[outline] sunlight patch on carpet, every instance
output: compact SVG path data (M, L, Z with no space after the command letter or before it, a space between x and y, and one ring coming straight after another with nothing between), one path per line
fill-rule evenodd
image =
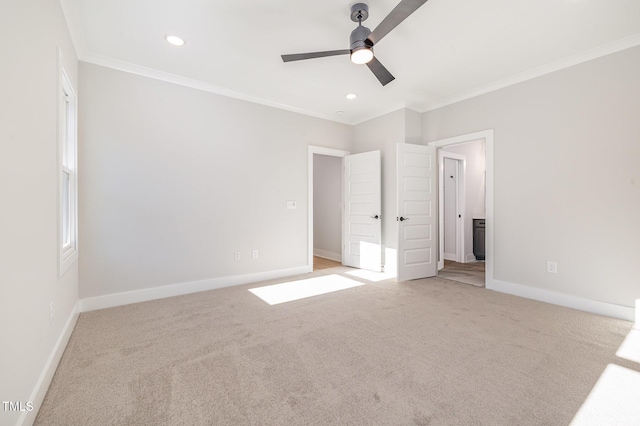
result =
M630 331L616 353L616 356L635 362L640 363L640 329L635 328L630 330Z
M640 405L637 398L640 394L640 373L614 364L609 364L605 369L571 423L571 426L602 425L637 425L640 418Z
M330 275L272 285L250 289L249 291L270 305L274 305L337 291L364 285L363 283L338 275Z
M357 269L357 270L346 272L346 274L373 282L378 282L394 278L396 277L396 273L377 272L361 269Z

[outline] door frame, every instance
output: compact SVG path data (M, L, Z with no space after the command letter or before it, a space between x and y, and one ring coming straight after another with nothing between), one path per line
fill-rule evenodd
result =
M447 158L457 161L456 192L456 213L458 217L456 220L456 257L455 261L461 263L466 263L465 248L465 233L466 205L466 184L465 180L466 174L466 157L463 155L438 149L438 165L439 169L438 174L439 179L438 186L438 215L439 248L438 271L444 267L444 159Z
M485 140L486 191L486 219L485 250L486 254L485 263L485 289L495 289L497 286L494 280L494 197L494 129L488 129L481 131L428 142L427 145L439 148L445 146L458 144L480 140Z
M314 194L313 187L314 163L313 158L314 154L330 156L342 158L351 153L348 151L318 146L308 145L308 197L307 208L308 212L307 231L308 236L307 261L307 272L313 272L313 218ZM342 171L341 182L341 198L343 204L344 202L344 171ZM341 236L345 230L341 229ZM344 227L341 223L341 228Z

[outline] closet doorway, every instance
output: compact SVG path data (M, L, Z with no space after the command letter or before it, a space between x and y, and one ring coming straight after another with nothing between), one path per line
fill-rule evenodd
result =
M342 264L342 158L338 157L319 154L314 154L313 159L313 240L314 270L326 268L328 264L338 266Z
M343 178L342 162L344 157L351 153L347 151L309 145L308 150L308 253L308 272L313 272L316 257L318 261L318 267L323 268L333 264L342 265L342 220L343 198L342 192ZM326 231L326 235L319 234Z

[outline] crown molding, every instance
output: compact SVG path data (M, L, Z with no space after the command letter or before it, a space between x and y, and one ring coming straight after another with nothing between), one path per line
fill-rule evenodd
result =
M321 119L348 124L340 121L333 117L315 112L249 95L221 86L216 85L199 80L186 77L123 61L96 54L86 54L79 58L79 60L85 62L121 71L178 85L215 94L261 105L284 110Z
M423 113L450 105L498 90L532 79L640 45L640 32L629 37L555 61L483 86L448 97L422 104L399 102L387 106L374 114L363 116L357 116L350 120L345 117L341 119L333 115L324 114L249 95L224 87L142 66L96 54L79 54L86 51L80 26L74 25L73 8L69 6L69 0L60 0L65 14L79 59L81 61L133 74L237 99L325 120L354 126L405 108Z
M631 36L552 62L521 73L515 74L504 79L467 91L455 95L431 102L426 103L424 108L419 112L425 112L437 109L482 95L526 81L570 67L640 45L640 32Z

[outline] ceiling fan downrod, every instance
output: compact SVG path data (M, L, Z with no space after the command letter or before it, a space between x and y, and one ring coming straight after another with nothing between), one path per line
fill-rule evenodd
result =
M362 21L365 21L368 17L368 6L363 3L356 3L351 8L351 21L358 22L359 26L353 30L350 36L350 48L352 53L358 50L365 49L372 51L373 44L367 41L371 31L370 29L362 25Z

